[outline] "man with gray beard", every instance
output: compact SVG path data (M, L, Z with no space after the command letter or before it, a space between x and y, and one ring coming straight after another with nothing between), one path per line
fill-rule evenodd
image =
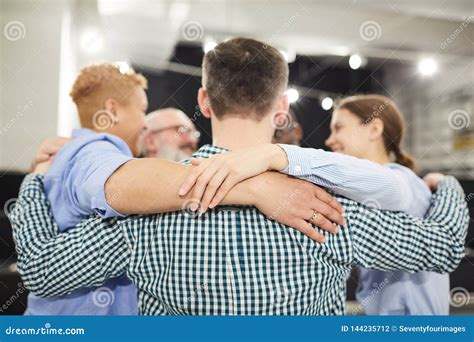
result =
M146 118L147 129L143 135L142 148L144 157L165 159L175 161L180 161L188 158L196 151L198 141L200 134L196 129L193 123L183 111L173 108L166 108L149 113Z

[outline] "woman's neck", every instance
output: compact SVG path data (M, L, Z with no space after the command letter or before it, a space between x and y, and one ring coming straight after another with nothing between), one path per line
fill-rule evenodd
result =
M387 164L392 162L392 161L388 155L386 153L385 155L381 155L376 157L373 159L371 160L373 161L380 164Z
M383 165L384 164L391 163L392 161L389 154L387 152L384 146L376 146L375 147L371 149L369 148L367 152L367 156L364 158Z

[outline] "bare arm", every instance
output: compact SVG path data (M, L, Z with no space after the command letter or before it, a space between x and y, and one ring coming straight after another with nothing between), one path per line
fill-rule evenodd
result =
M108 204L114 209L124 214L139 214L156 213L187 209L193 204L199 204L199 201L192 198L192 193L185 196L178 196L178 190L192 170L192 166L161 159L143 158L130 161L126 163L110 176L105 186L105 192ZM255 188L249 185L255 185L255 182L244 182L233 188L221 203L225 205L257 205L254 193ZM264 177L260 177L256 182L263 181Z
M189 197L179 197L178 190L180 185L191 171L191 166L178 163L166 160L150 158L132 160L124 164L110 176L105 185L105 193L108 204L114 209L124 214L156 213L173 211L182 209Z

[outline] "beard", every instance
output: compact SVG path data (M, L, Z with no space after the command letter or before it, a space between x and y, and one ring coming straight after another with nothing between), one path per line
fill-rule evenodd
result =
M177 162L190 158L192 156L193 152L191 152L191 148L188 146L183 147L179 148L165 145L161 147L159 151L156 155L155 157L157 158L174 161Z

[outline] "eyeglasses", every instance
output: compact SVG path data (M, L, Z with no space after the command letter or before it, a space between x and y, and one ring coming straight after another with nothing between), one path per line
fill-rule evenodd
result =
M154 134L156 134L164 131L171 130L175 130L176 134L180 136L184 135L188 135L198 139L200 138L201 133L193 128L183 125L175 125L173 126L165 127L160 129L152 130L148 131Z

